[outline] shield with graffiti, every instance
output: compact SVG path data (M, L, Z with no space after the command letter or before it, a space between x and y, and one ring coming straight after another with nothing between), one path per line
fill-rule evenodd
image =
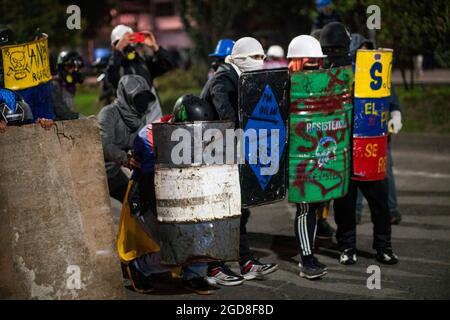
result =
M242 206L247 207L266 204L282 200L285 198L287 186L286 186L287 138L288 104L289 94L289 74L286 68L281 69L263 70L242 73L239 82L239 123L243 133L241 149L243 153L240 169L240 174Z
M291 79L289 149L289 189L288 198L290 202L322 202L341 197L347 194L350 169L350 137L351 129L353 74L351 67L342 67L325 70L306 71L292 74Z

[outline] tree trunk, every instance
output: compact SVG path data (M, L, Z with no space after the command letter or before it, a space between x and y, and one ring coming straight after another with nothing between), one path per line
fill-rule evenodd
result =
M404 67L402 67L404 66L400 67L401 73L402 78L405 90L409 90L409 87L406 79L406 75Z

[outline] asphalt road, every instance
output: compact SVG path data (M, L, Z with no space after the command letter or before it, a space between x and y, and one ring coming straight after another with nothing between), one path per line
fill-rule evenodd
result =
M399 264L394 266L380 265L375 261L371 247L372 237L372 226L368 209L365 204L362 224L358 226L358 264L351 266L339 265L335 241L317 243L318 258L329 267L328 275L321 280L311 281L299 277L298 261L299 257L293 227L295 208L291 203L283 202L253 209L248 228L252 249L261 260L279 263L279 270L269 275L266 280L248 281L238 287L221 287L210 296L200 296L186 292L169 284L157 284L155 291L149 294L138 294L127 288L128 299L318 299L450 299L450 136L432 136L405 134L399 134L393 142L394 167L398 192L399 210L403 216L401 224L393 227L393 246L400 259ZM381 289L367 289L367 280L370 275L366 269L371 265L379 265L381 270ZM118 221L118 204L114 203L116 221ZM335 227L332 211L328 221ZM237 263L231 265L237 272Z

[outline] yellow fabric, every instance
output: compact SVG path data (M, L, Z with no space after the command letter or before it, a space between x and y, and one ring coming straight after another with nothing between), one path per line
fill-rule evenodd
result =
M130 209L128 203L128 194L131 188L132 181L130 181L127 190L122 206L117 243L118 254L121 262L126 264L135 259L143 255L160 251L160 246L154 241L143 231L135 220L131 215ZM172 278L179 278L181 273L181 267L175 267L171 269Z
M362 98L381 98L390 96L392 63L393 53L392 49L364 50L361 49L357 51L355 70L355 97Z

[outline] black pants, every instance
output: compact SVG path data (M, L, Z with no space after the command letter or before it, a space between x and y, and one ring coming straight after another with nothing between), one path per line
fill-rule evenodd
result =
M382 248L391 247L391 232L390 215L388 205L388 183L387 179L376 181L358 181L351 179L349 185L349 192L345 197L334 200L334 206L335 220L337 227L336 236L340 250L344 250L350 248L356 248L356 217L355 213L356 209L357 189L358 187L366 199L370 209L373 226L373 248L376 250Z
M120 170L117 175L111 178L108 178L108 185L110 196L119 201L120 201L122 204L127 190L129 179L125 173L121 170Z
M296 213L294 230L295 232L296 238L300 248L300 254L303 262L307 259L312 256L313 252L317 223L317 211L322 207L322 203L296 203Z
M250 209L241 209L240 227L240 231L239 254L239 260L241 267L249 260L253 259L253 255L250 249L246 227L246 225L250 216ZM208 264L210 269L220 266L223 262L217 261L219 262L212 262Z

